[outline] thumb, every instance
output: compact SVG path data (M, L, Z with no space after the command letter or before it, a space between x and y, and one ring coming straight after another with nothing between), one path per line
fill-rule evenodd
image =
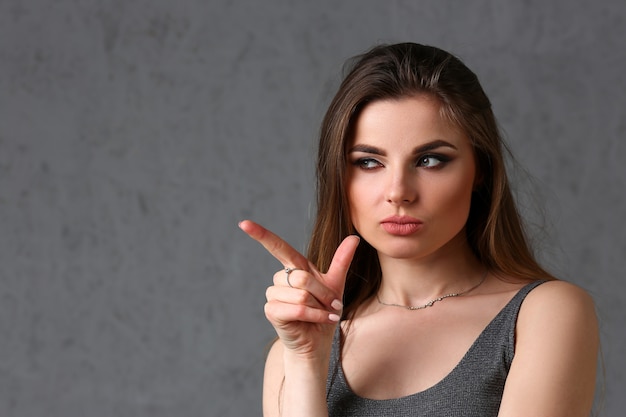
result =
M346 276L355 253L360 241L359 237L355 235L352 235L345 238L336 250L327 273L325 275L325 280L327 285L334 290L342 297L345 284Z

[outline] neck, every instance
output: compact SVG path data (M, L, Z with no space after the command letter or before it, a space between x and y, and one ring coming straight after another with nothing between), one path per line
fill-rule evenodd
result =
M436 254L420 259L401 259L386 257L379 254L380 263L382 272L382 281L378 296L386 302L404 305L421 305L443 295L464 292L478 284L485 274L485 268L476 258L466 244L458 246L455 250L441 250Z

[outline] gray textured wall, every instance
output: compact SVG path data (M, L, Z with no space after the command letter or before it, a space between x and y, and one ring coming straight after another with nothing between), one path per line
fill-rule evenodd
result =
M544 207L546 232L539 240L542 257L560 275L590 290L599 304L607 378L604 416L620 416L624 410L626 293L624 282L626 158L626 3L622 0L484 1L310 1L0 0L0 416L247 416L259 414L264 347L273 334L262 313L264 290L279 264L236 228L238 220L250 217L274 229L299 248L304 248L310 224L314 139L324 109L337 82L344 59L381 41L416 41L440 46L458 54L479 74L517 158L536 181L521 192L532 197L524 205Z

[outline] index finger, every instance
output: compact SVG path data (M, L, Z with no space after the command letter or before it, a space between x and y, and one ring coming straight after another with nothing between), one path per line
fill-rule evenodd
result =
M267 251L286 267L293 267L305 270L309 270L309 264L307 259L280 237L258 224L249 220L245 220L239 223L239 227L252 238L263 245Z

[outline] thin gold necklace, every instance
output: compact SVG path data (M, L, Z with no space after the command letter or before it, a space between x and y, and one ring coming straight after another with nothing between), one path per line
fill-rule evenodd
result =
M380 298L378 294L376 296L378 303L385 306L398 307L413 311L415 310L419 310L431 307L437 302L441 301L447 298L463 296L474 290L480 286L485 280L487 275L488 270L486 270L482 277L480 281L475 285L469 289L465 291L457 293L450 293L436 298L430 301L425 304L417 306L408 306L399 304L383 302Z

